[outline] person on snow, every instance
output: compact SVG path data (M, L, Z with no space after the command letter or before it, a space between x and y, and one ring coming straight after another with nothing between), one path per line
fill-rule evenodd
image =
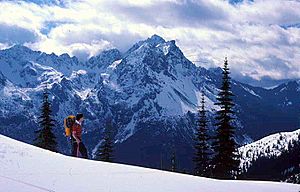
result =
M82 141L82 122L84 121L84 117L83 114L80 113L76 115L76 119L74 124L72 127L72 156L77 157L78 157L81 155L82 158L84 158L88 159L87 149L86 148Z

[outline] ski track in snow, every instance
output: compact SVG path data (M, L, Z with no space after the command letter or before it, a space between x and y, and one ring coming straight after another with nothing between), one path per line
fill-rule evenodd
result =
M53 192L55 191L44 188L28 183L18 180L3 176L0 176L1 177L0 182L0 186L9 186L9 188L14 188L16 190L24 192L42 192L46 191L49 192ZM17 189L14 187L18 186L18 188ZM5 190L9 190L8 188Z

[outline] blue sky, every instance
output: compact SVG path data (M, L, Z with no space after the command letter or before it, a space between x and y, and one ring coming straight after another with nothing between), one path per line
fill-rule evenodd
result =
M35 50L59 54L66 53L86 59L106 49L115 47L124 52L133 44L154 34L158 34L167 40L175 39L178 45L189 59L204 67L212 67L221 66L225 56L228 56L234 76L245 81L267 79L281 80L286 79L300 79L300 0L232 0L228 1L222 0L135 0L43 0L9 1L1 0L0 5L0 48L4 49L15 44L23 44Z

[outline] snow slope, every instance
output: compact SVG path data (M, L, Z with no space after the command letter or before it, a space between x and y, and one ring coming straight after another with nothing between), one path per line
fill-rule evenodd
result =
M29 191L33 192L50 191L68 191L79 192L86 191L91 192L96 191L127 192L132 192L136 191L140 192L147 191L164 192L168 191L177 192L187 191L191 192L195 191L216 192L240 191L247 192L259 191L266 192L296 192L300 190L300 186L292 184L269 182L243 181L222 181L162 171L119 164L101 162L74 158L40 149L30 145L22 143L4 136L0 135L0 181L1 191Z
M241 162L240 166L246 169L250 166L252 162L260 157L280 156L283 151L287 149L288 149L289 144L294 141L299 139L300 131L300 129L297 130L292 132L283 132L270 135L252 143L246 145L239 148L239 152L241 155Z

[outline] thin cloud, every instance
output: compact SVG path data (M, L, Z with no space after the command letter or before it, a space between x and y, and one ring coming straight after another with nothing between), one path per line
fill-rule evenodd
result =
M214 22L221 20L227 20L228 14L221 8L213 4L209 3L205 3L206 1L186 1L182 3L166 1L167 2L162 1L162 2L142 7L137 5L127 4L115 4L111 2L106 4L116 15L120 15L122 17L126 17L134 22L147 24L156 26L173 27L183 26L192 27L203 26L208 25L213 26Z
M144 39L154 34L160 35L167 40L175 39L178 45L189 59L204 67L212 67L221 66L226 55L229 59L233 74L238 79L275 79L300 78L300 55L299 51L300 43L300 31L299 27L300 19L300 2L295 0L286 1L260 0L255 1L247 0L218 1L212 0L201 1L189 0L180 1L176 0L145 0L141 1L127 0L103 1L93 0L54 0L50 1L36 0L29 0L25 1L0 1L0 33L5 34L0 40L1 49L15 43L25 44L32 48L47 52L61 54L65 52L85 59L97 54L103 50L115 47L124 52L137 41ZM18 33L22 31L27 35L18 37ZM14 29L15 33L8 34Z
M39 40L39 36L33 31L28 30L18 26L13 25L1 24L0 22L0 43L13 44L20 44L31 43L35 42Z

